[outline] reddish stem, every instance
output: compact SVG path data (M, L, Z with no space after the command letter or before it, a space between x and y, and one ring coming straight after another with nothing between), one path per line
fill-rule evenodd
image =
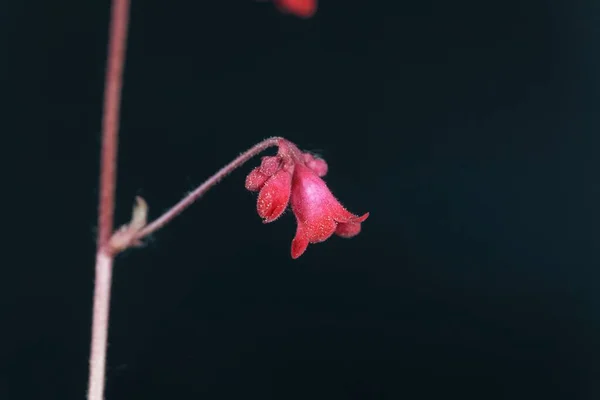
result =
M116 253L161 228L188 207L222 179L251 158L270 147L280 145L283 139L275 137L264 140L243 153L216 173L152 223L130 235L123 248L115 248L111 242L119 232L113 234L114 200L116 185L119 116L128 27L130 0L112 0L107 69L106 73L102 130L102 139L97 249L96 258L94 295L88 390L88 400L104 400L106 357L113 261Z
M108 59L105 79L104 108L102 134L101 166L98 231L98 248L104 246L109 240L113 230L114 198L116 183L118 140L119 117L123 71L124 67L129 13L129 0L113 0L109 40Z
M108 56L105 84L102 136L98 230L95 276L94 298L88 391L88 400L103 400L104 394L106 354L113 256L107 245L112 234L113 228L114 200L116 181L119 114L123 71L124 67L129 15L129 0L113 0L111 10Z
M249 160L263 151L270 147L277 146L285 139L278 137L273 137L264 140L250 148L217 172L184 198L158 218L138 232L135 237L135 240L140 240L145 237L161 228L182 212L226 176Z

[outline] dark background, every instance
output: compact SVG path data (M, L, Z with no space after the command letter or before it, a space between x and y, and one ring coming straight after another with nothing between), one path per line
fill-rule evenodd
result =
M147 247L120 255L115 267L107 378L107 399L426 399L449 398L506 399L600 399L600 315L598 237L600 118L600 4L596 1L455 1L321 2L317 15L308 21L281 14L270 4L250 1L133 1L122 113L116 224L127 222L135 195L143 195L154 218L236 155L267 136L282 135L308 150L318 151L329 162L328 186L353 213L371 212L360 235L348 241L335 237L310 249L296 262L289 255L296 224L290 211L273 224L263 225L255 211L256 195L243 189L245 175L259 160L241 168L148 242ZM2 193L24 211L5 210L5 219L20 218L8 235L2 282L3 325L0 359L0 400L85 398L94 264L100 125L109 10L109 1L6 2L2 7L0 73L4 97L4 137L18 140L20 148L5 143L6 158L19 158L6 170L17 186Z

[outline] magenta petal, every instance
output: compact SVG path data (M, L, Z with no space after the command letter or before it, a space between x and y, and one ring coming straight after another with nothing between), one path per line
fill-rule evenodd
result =
M361 232L361 223L367 219L369 215L368 212L363 215L359 217L354 218L349 222L345 222L338 223L335 233L339 236L345 238L349 238L353 237L357 235Z
M279 170L281 163L281 159L276 156L266 156L262 158L260 169L261 173L267 176L271 176L275 174Z
M289 202L291 191L291 177L290 173L284 170L281 170L269 178L260 191L257 202L257 210L260 217L263 218L265 223L271 222L277 219L285 210Z
M264 185L268 178L268 176L266 176L260 172L260 168L256 167L246 176L245 186L247 190L254 191L258 191Z
M336 228L336 222L348 222L357 217L345 210L332 194L325 183L314 171L307 167L301 164L296 165L293 177L291 203L292 209L298 221L304 225L305 233L311 243L317 243L325 240L333 234Z
M310 18L314 16L316 12L317 8L317 0L274 0L273 2L281 12L293 14L301 18Z
M336 222L341 223L356 222L360 223L364 221L368 218L369 214L368 212L361 216L358 216L350 212L345 208L337 201L331 206L331 214Z
M262 158L261 165L250 172L246 179L246 189L260 192L257 201L257 212L266 224L282 216L289 203L296 218L297 229L291 245L291 256L295 259L301 256L310 244L324 241L334 234L347 238L355 236L361 232L361 223L368 218L369 213L359 216L348 211L330 191L322 177L327 173L328 167L324 160L299 150L294 144L278 137L275 141L279 148L276 156L267 156Z
M361 224L359 223L355 223L352 222L348 223L342 223L338 224L338 225L335 232L338 236L345 238L350 238L355 236L359 234L361 230Z
M306 250L308 246L309 241L304 232L302 223L298 223L297 228L296 234L292 242L291 251L291 255L293 259L296 259L302 255Z
M320 177L322 177L326 175L328 171L328 166L326 162L322 159L318 158L315 158L311 156L311 157L306 160L306 165L311 169Z
M310 225L307 225L307 235L309 239L310 243L317 243L322 242L326 240L332 236L336 230L337 224L333 219L328 216L324 216L321 218L310 221Z

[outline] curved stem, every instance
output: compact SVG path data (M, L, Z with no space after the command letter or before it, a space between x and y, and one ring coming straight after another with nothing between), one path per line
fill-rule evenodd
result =
M268 148L280 145L283 138L277 137L273 137L264 140L246 151L217 172L184 198L158 218L139 231L133 240L139 240L156 231L161 228L182 212L226 176L252 158Z

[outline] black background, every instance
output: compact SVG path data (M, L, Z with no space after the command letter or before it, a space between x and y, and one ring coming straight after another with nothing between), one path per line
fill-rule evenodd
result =
M256 213L256 195L243 189L244 178L258 159L233 174L170 225L152 237L145 248L120 255L115 266L107 378L107 399L415 399L454 398L501 399L600 399L598 266L600 110L600 7L598 1L455 1L321 2L317 15L308 21L281 14L271 4L249 1L175 1L133 0L122 112L116 224L127 222L135 195L144 196L154 218L244 149L269 136L283 135L305 149L319 152L329 163L328 186L353 213L371 212L360 235L347 241L336 237L310 247L298 261L289 257L295 222L291 213L265 226ZM109 1L7 2L2 8L1 68L5 137L16 138L22 147L5 146L7 159L16 154L18 159L6 170L18 186L2 194L24 208L14 229L9 229L2 275L3 321L0 372L0 399L81 399L85 397L94 264L100 125L109 10ZM7 209L7 220L18 214Z

